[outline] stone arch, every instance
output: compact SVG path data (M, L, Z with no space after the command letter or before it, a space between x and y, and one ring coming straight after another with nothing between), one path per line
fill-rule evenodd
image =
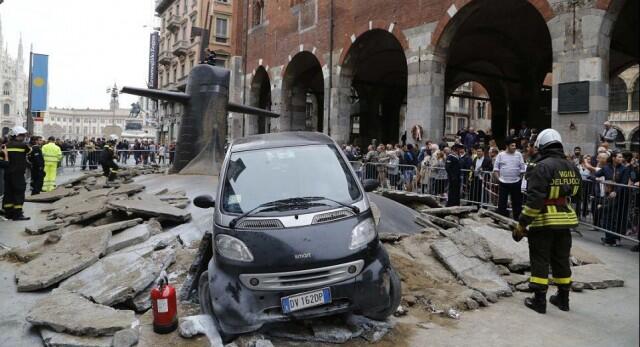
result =
M249 92L249 105L255 107L268 110L271 110L272 105L271 86L271 79L268 72L264 66L260 65L253 73ZM263 117L258 117L249 115L247 121L247 127L246 135L259 134L270 132L270 119Z
M637 127L631 131L629 137L630 147L631 151L636 152L636 153L640 152L640 127Z
M633 64L637 64L638 58L640 56L637 42L639 38L639 25L637 19L637 15L640 9L640 2L636 0L606 0L596 3L598 7L606 11L598 32L598 53L602 56L609 57L609 72L611 77L618 72L622 71Z
M546 0L537 1L519 0L461 0L452 2L447 13L441 20L432 37L432 52L445 64L445 92L450 93L461 80L474 80L483 84L491 94L493 110L492 127L494 135L499 142L507 136L509 128L518 128L521 122L525 121L530 128L548 128L551 124L551 89L544 86L545 77L551 72L553 55L551 36L546 22L554 17L554 13ZM495 20L486 21L487 17Z
M363 23L349 36L345 38L342 47L341 54L339 60L341 66L346 58L348 53L355 41L368 32L374 30L381 30L386 31L393 35L405 52L408 48L408 40L404 33L400 29L396 27L396 23L385 20L371 20L367 23Z
M432 46L437 47L442 46L441 40L446 41L451 39L451 33L449 33L444 29L449 29L448 26L452 25L454 26L465 19L472 12L474 7L487 0L450 0L447 9L447 15L443 16L438 22L436 28L431 37L431 42ZM552 19L555 15L554 11L547 0L527 0L540 14L546 22ZM453 21L451 20L458 16L460 16Z
M282 86L280 111L282 116L278 119L279 131L297 131L302 130L322 132L324 127L324 93L325 85L321 63L314 53L310 51L303 50L293 56L287 65L282 75Z
M406 112L407 82L407 61L404 48L397 36L385 29L373 29L365 32L355 39L346 52L339 68L337 85L339 109L332 121L337 122L332 125L332 129L339 129L348 131L336 137L343 142L351 142L366 147L374 138L379 142L390 143L397 143L400 137L399 131L404 120Z

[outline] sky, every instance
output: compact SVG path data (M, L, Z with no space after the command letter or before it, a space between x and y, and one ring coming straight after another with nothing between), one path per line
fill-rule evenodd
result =
M105 91L116 82L119 89L124 86L146 87L149 51L149 36L155 23L154 14L154 0L5 0L0 6L0 18L5 45L9 43L9 52L14 58L17 54L20 34L23 40L25 60L25 69L28 69L29 48L32 43L34 53L49 54L49 107L98 108L109 108L110 96ZM131 103L136 102L138 97L122 94L120 98L120 108L129 108Z

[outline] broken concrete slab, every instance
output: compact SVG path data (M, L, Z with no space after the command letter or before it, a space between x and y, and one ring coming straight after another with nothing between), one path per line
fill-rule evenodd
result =
M59 333L46 328L40 328L40 334L43 342L46 347L113 347L113 336L98 336L94 337L88 336L80 336L64 333Z
M60 333L47 328L40 328L40 335L46 347L112 347L113 336L99 336L95 337L85 336L78 336L64 333Z
M99 304L110 306L134 297L138 293L145 289L159 274L159 265L154 264L150 261L133 253L132 252L107 256L61 283L59 288L76 293Z
M210 315L203 314L201 315L182 317L179 318L179 332L181 337L189 338L203 334L207 336L211 347L224 347L221 336L217 330L212 318Z
M624 286L624 281L621 276L619 276L609 267L603 264L589 264L587 265L577 266L571 268L572 273L571 277L573 282L583 283L585 289L603 289L611 287L620 287Z
M95 263L104 252L111 237L111 232L107 230L89 231L79 230L63 234L60 241L46 248L40 256L33 260L19 267L16 274L17 287L18 291L31 291L46 288L61 281L86 268Z
M86 203L86 200L77 203L72 206L68 206L51 212L48 214L47 218L51 219L60 218L64 219L70 217L74 217L82 215L82 214L91 213L97 210L102 209L109 199L105 196L102 196L91 199L91 203Z
M433 208L425 209L421 209L420 212L425 213L431 215L439 216L456 215L466 214L476 212L479 208L476 206L455 206L453 207Z
M38 202L47 203L56 201L68 196L77 194L77 192L73 189L66 188L60 187L50 192L44 192L36 195L32 195L25 197L25 201L30 202Z
M188 212L170 205L150 195L141 194L139 199L134 198L123 200L115 200L108 203L111 208L136 214L153 217L156 217L161 220L167 220L177 222L185 222L191 219L191 214Z
M510 273L509 275L503 276L504 280L511 285L515 286L521 283L524 283L529 281L529 276L515 273Z
M138 344L139 336L139 329L125 329L116 332L113 337L113 347L132 347Z
M451 239L444 238L434 242L431 247L436 255L455 276L461 280L468 287L479 291L486 296L492 295L501 296L510 296L512 293L508 284L498 273L494 264L489 262L483 261L476 257L470 257L465 255Z
M46 233L50 231L58 230L60 226L54 222L45 222L33 225L32 225L25 227L25 231L27 234L34 235L38 235Z
M149 229L147 224L140 224L133 227L120 232L114 234L110 240L106 250L106 254L113 253L123 248L140 243L149 239L150 235Z
M463 254L468 257L476 257L484 261L492 260L493 254L487 240L478 234L467 231L469 230L448 229L440 232L454 242L462 253Z
M143 290L131 299L127 300L126 305L138 312L143 312L151 308L152 305L150 295L151 291L156 285L161 275L157 275L159 276ZM152 253L150 257L153 264L159 266L159 274L162 274L169 266L175 262L176 258L176 253L174 248L166 248Z
M434 215L424 214L422 214L419 216L414 217L417 219L424 219L428 220L437 225L438 225L443 228L459 228L460 226L458 223L450 221L446 219L438 217Z
M576 245L572 245L571 250L571 258L574 265L579 266L577 265L597 264L601 264L602 262L601 260L590 252L587 251L581 247Z
M126 195L130 196L134 194L138 193L144 190L146 186L139 184L124 184L119 187L111 192L110 195Z
M125 310L117 310L106 306L93 303L80 295L57 289L43 298L38 300L26 316L26 320L36 326L46 326L57 332L67 332L76 335L98 336L111 335L120 330L130 328L138 323L133 311Z
M512 238L511 233L507 231L478 223L474 225L469 225L465 229L487 240L489 246L492 254L492 259L495 263L504 264L512 271L522 271L530 268L529 253L529 247L526 238L516 243Z
M382 196L386 197L402 204L421 203L430 207L434 208L438 208L442 207L435 196L424 194L410 193L402 191L396 191L386 190L382 192Z
M59 200L51 204L42 207L41 211L46 212L50 212L56 210L74 206L93 199L94 198L108 195L111 189L100 189L92 191L88 191L84 189L81 189L77 191L78 194L66 197Z

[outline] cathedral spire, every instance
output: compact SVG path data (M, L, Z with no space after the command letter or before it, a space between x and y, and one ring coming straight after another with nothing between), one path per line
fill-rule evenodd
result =
M20 33L19 45L18 50L18 54L17 58L18 62L23 62L23 46L22 37L22 33Z

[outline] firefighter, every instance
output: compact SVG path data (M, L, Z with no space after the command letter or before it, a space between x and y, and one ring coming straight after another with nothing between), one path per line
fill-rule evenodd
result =
M3 199L3 207L6 218L16 221L21 221L28 220L31 218L23 216L23 205L25 197L26 182L25 179L25 173L27 166L27 155L29 152L29 146L25 143L25 139L27 132L25 128L18 126L11 129L10 134L11 140L6 144L6 149L8 156L8 167L5 171L4 181L5 183L5 189Z
M62 159L62 152L59 146L55 142L55 138L52 136L48 138L48 143L42 147L42 152L44 160L44 168L45 174L43 186L42 191L45 192L53 191L56 187L56 180L58 164Z
M41 137L37 136L32 136L30 141L31 149L28 155L28 160L31 166L31 195L37 195L42 191L45 174L44 167L45 169L45 164L41 148L43 142Z
M526 204L513 233L514 240L519 241L523 236L528 236L531 268L529 287L534 293L533 297L525 299L525 306L539 313L546 313L546 295L549 282L548 273L551 265L552 276L551 281L558 286L558 292L550 297L550 302L561 310L569 312L569 293L571 286L570 251L572 242L570 228L578 226L578 219L567 198L578 195L580 190L581 177L577 168L565 158L560 134L555 129L546 129L539 134L534 145L540 154L535 164L526 174L528 183Z
M109 142L105 144L100 157L100 163L103 169L104 176L107 177L109 182L115 180L117 173L118 167L114 160L117 160L116 152L115 151L115 147L117 140L117 135L111 135Z

